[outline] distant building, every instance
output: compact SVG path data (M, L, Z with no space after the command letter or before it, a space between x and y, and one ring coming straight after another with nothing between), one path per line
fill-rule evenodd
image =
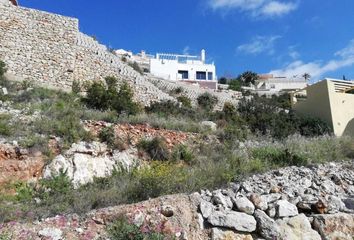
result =
M354 136L354 81L348 81L333 79L326 79L302 90L292 93L291 100L293 109L299 113L308 116L318 117L328 123L332 128L335 135L338 136L346 135L350 136Z
M181 81L193 84L197 84L201 87L213 89L217 89L217 83L216 68L213 62L210 64L206 63L206 55L205 50L202 50L200 56L196 56L184 55L173 54L157 53L155 58L150 58L150 73L156 76L169 80L177 81Z
M258 80L256 80L255 85L250 88L246 89L261 96L265 95L267 96L276 95L280 95L280 94L289 92L294 91L305 88L307 86L307 82L308 81L303 78L295 77L290 78L286 77L277 77L272 74L260 74Z

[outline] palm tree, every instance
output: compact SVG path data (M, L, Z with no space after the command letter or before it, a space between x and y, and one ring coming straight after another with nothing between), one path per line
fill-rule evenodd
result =
M311 75L307 73L305 73L301 76L306 80L304 81L308 81L311 77Z

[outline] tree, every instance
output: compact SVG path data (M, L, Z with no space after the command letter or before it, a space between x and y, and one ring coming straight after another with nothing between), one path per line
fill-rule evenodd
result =
M229 83L229 89L232 90L236 91L240 91L242 90L243 82L238 78L234 79L232 79Z
M258 74L254 72L250 71L245 71L245 72L241 74L238 78L246 85L244 86L250 86L250 84L255 84L255 82L258 78Z
M311 77L311 75L307 73L305 73L301 76L306 80L304 81L308 81Z
M220 83L218 84L227 84L227 78L225 77L221 77L218 82Z

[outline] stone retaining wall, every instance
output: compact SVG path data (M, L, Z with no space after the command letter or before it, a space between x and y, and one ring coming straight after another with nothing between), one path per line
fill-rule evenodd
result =
M0 59L6 62L9 73L17 76L21 78L31 80L43 84L49 84L58 87L67 86L71 85L73 74L76 55L72 48L77 42L78 23L77 19L47 13L32 9L23 8L12 6L6 6L0 5Z
M186 84L166 82L162 79L158 80L153 76L140 74L114 54L105 46L101 44L91 37L80 32L78 19L67 17L26 8L0 4L0 60L4 61L8 68L8 73L16 79L33 81L38 84L70 91L74 79L81 82L88 81L102 80L108 76L114 76L121 80L125 80L133 87L135 94L135 99L144 105L148 105L152 102L164 100L175 100L175 98L169 95L169 90L179 87L183 87L185 93L194 103L198 95L209 90L195 89ZM236 104L237 100L233 94L214 92L212 93L219 98L219 109L227 100Z

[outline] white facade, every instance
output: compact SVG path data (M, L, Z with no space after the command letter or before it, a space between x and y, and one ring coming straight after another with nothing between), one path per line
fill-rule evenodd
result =
M250 90L255 93L256 93L261 96L264 95L270 96L271 95L278 95L285 92L295 91L307 87L307 81L303 78L294 78L280 77L276 77L271 74L269 75L260 75L260 78L256 81L255 86Z
M214 63L208 65L205 60L205 50L202 49L201 56L178 55L174 54L162 54L158 53L155 58L150 58L150 73L154 75L165 79L177 81L179 80L188 81L217 81L216 70Z

